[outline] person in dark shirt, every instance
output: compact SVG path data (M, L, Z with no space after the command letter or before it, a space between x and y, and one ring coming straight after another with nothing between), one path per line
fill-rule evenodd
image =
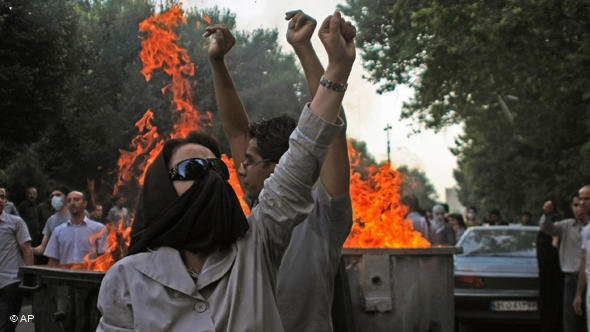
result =
M42 237L41 231L42 227L41 213L37 200L38 195L36 188L31 186L27 188L26 193L26 199L19 204L17 208L18 208L21 217L27 225L30 235L32 239L32 245L35 246L40 245Z

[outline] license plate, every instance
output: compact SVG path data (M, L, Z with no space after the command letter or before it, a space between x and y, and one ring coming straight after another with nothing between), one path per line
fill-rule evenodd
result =
M493 311L537 311L538 307L536 301L492 301L490 304L490 309Z

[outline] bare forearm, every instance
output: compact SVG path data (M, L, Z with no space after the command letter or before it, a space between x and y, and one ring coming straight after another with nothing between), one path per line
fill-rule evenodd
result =
M348 190L350 173L347 142L345 133L341 133L336 138L330 147L325 161L321 169L320 178L327 192L332 196L340 196ZM320 77L324 74L324 70L310 42L292 45L300 62L304 72L310 96L314 97L319 86ZM341 108L341 115L344 119L344 113Z
M585 249L584 252L580 266L580 268L578 274L578 278L576 291L576 295L581 296L586 285L586 276L585 272L586 268L586 253Z
M39 256L43 255L44 250L45 251L47 244L48 240L48 236L46 235L44 235L41 244L38 246L33 248L33 254Z
M314 97L319 85L320 78L324 73L324 69L315 52L311 43L309 42L292 45L303 69L305 75L306 81L311 98Z
M337 119L344 93L332 90L320 85L317 90L317 92L312 101L310 108L314 113L326 121L335 123ZM346 83L350 72L349 68L338 66L331 67L329 65L325 73L326 78L331 81L338 83Z
M213 76L216 101L223 128L229 141L232 155L237 166L243 160L247 145L247 140L249 125L249 120L247 114L238 94L224 60L210 60L213 71Z

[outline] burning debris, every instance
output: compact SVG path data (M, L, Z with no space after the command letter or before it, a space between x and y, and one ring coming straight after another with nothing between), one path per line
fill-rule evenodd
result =
M196 66L191 62L186 50L177 45L178 38L173 29L181 23L187 23L179 7L173 7L168 11L148 18L140 24L139 31L145 33L140 54L144 66L141 72L149 82L155 70L161 69L171 77L171 82L162 89L162 93L170 95L174 108L172 113L173 131L166 136L160 135L152 122L154 115L150 109L134 124L140 133L130 141L130 150L120 150L118 179L113 191L116 195L122 186L135 182L142 186L148 166L160 152L166 139L185 136L191 130L212 124L210 112L199 112L193 105L190 78L194 76ZM366 177L354 168L358 162L351 169L351 194L355 221L351 233L344 246L350 248L422 248L431 246L418 232L413 230L410 222L403 219L408 209L400 203L400 185L403 180L400 175L387 164L380 166L370 165ZM94 259L87 256L84 263L74 265L72 268L100 271L105 271L120 258L124 257L130 241L130 227L124 228L121 222L117 225L108 224L102 232L107 232L108 248L106 253ZM230 171L230 183L238 196L243 210L249 215L249 208L244 200L232 159L224 155L222 158ZM349 145L349 155L354 159L359 159L358 153ZM202 19L210 25L211 19L203 13Z
M403 179L400 173L391 168L390 164L386 163L380 166L374 165L368 165L367 174L361 174L358 166L366 161L352 146L349 141L349 155L352 161L351 169L350 184L354 223L351 232L344 245L345 248L423 248L430 247L430 243L417 231L413 230L412 222L404 218L409 209L400 203L400 190Z

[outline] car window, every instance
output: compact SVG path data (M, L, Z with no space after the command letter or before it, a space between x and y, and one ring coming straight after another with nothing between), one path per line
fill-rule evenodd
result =
M521 256L534 257L536 254L536 242L537 230L509 229L490 229L471 229L461 240L458 244L463 248L463 255L468 256Z

